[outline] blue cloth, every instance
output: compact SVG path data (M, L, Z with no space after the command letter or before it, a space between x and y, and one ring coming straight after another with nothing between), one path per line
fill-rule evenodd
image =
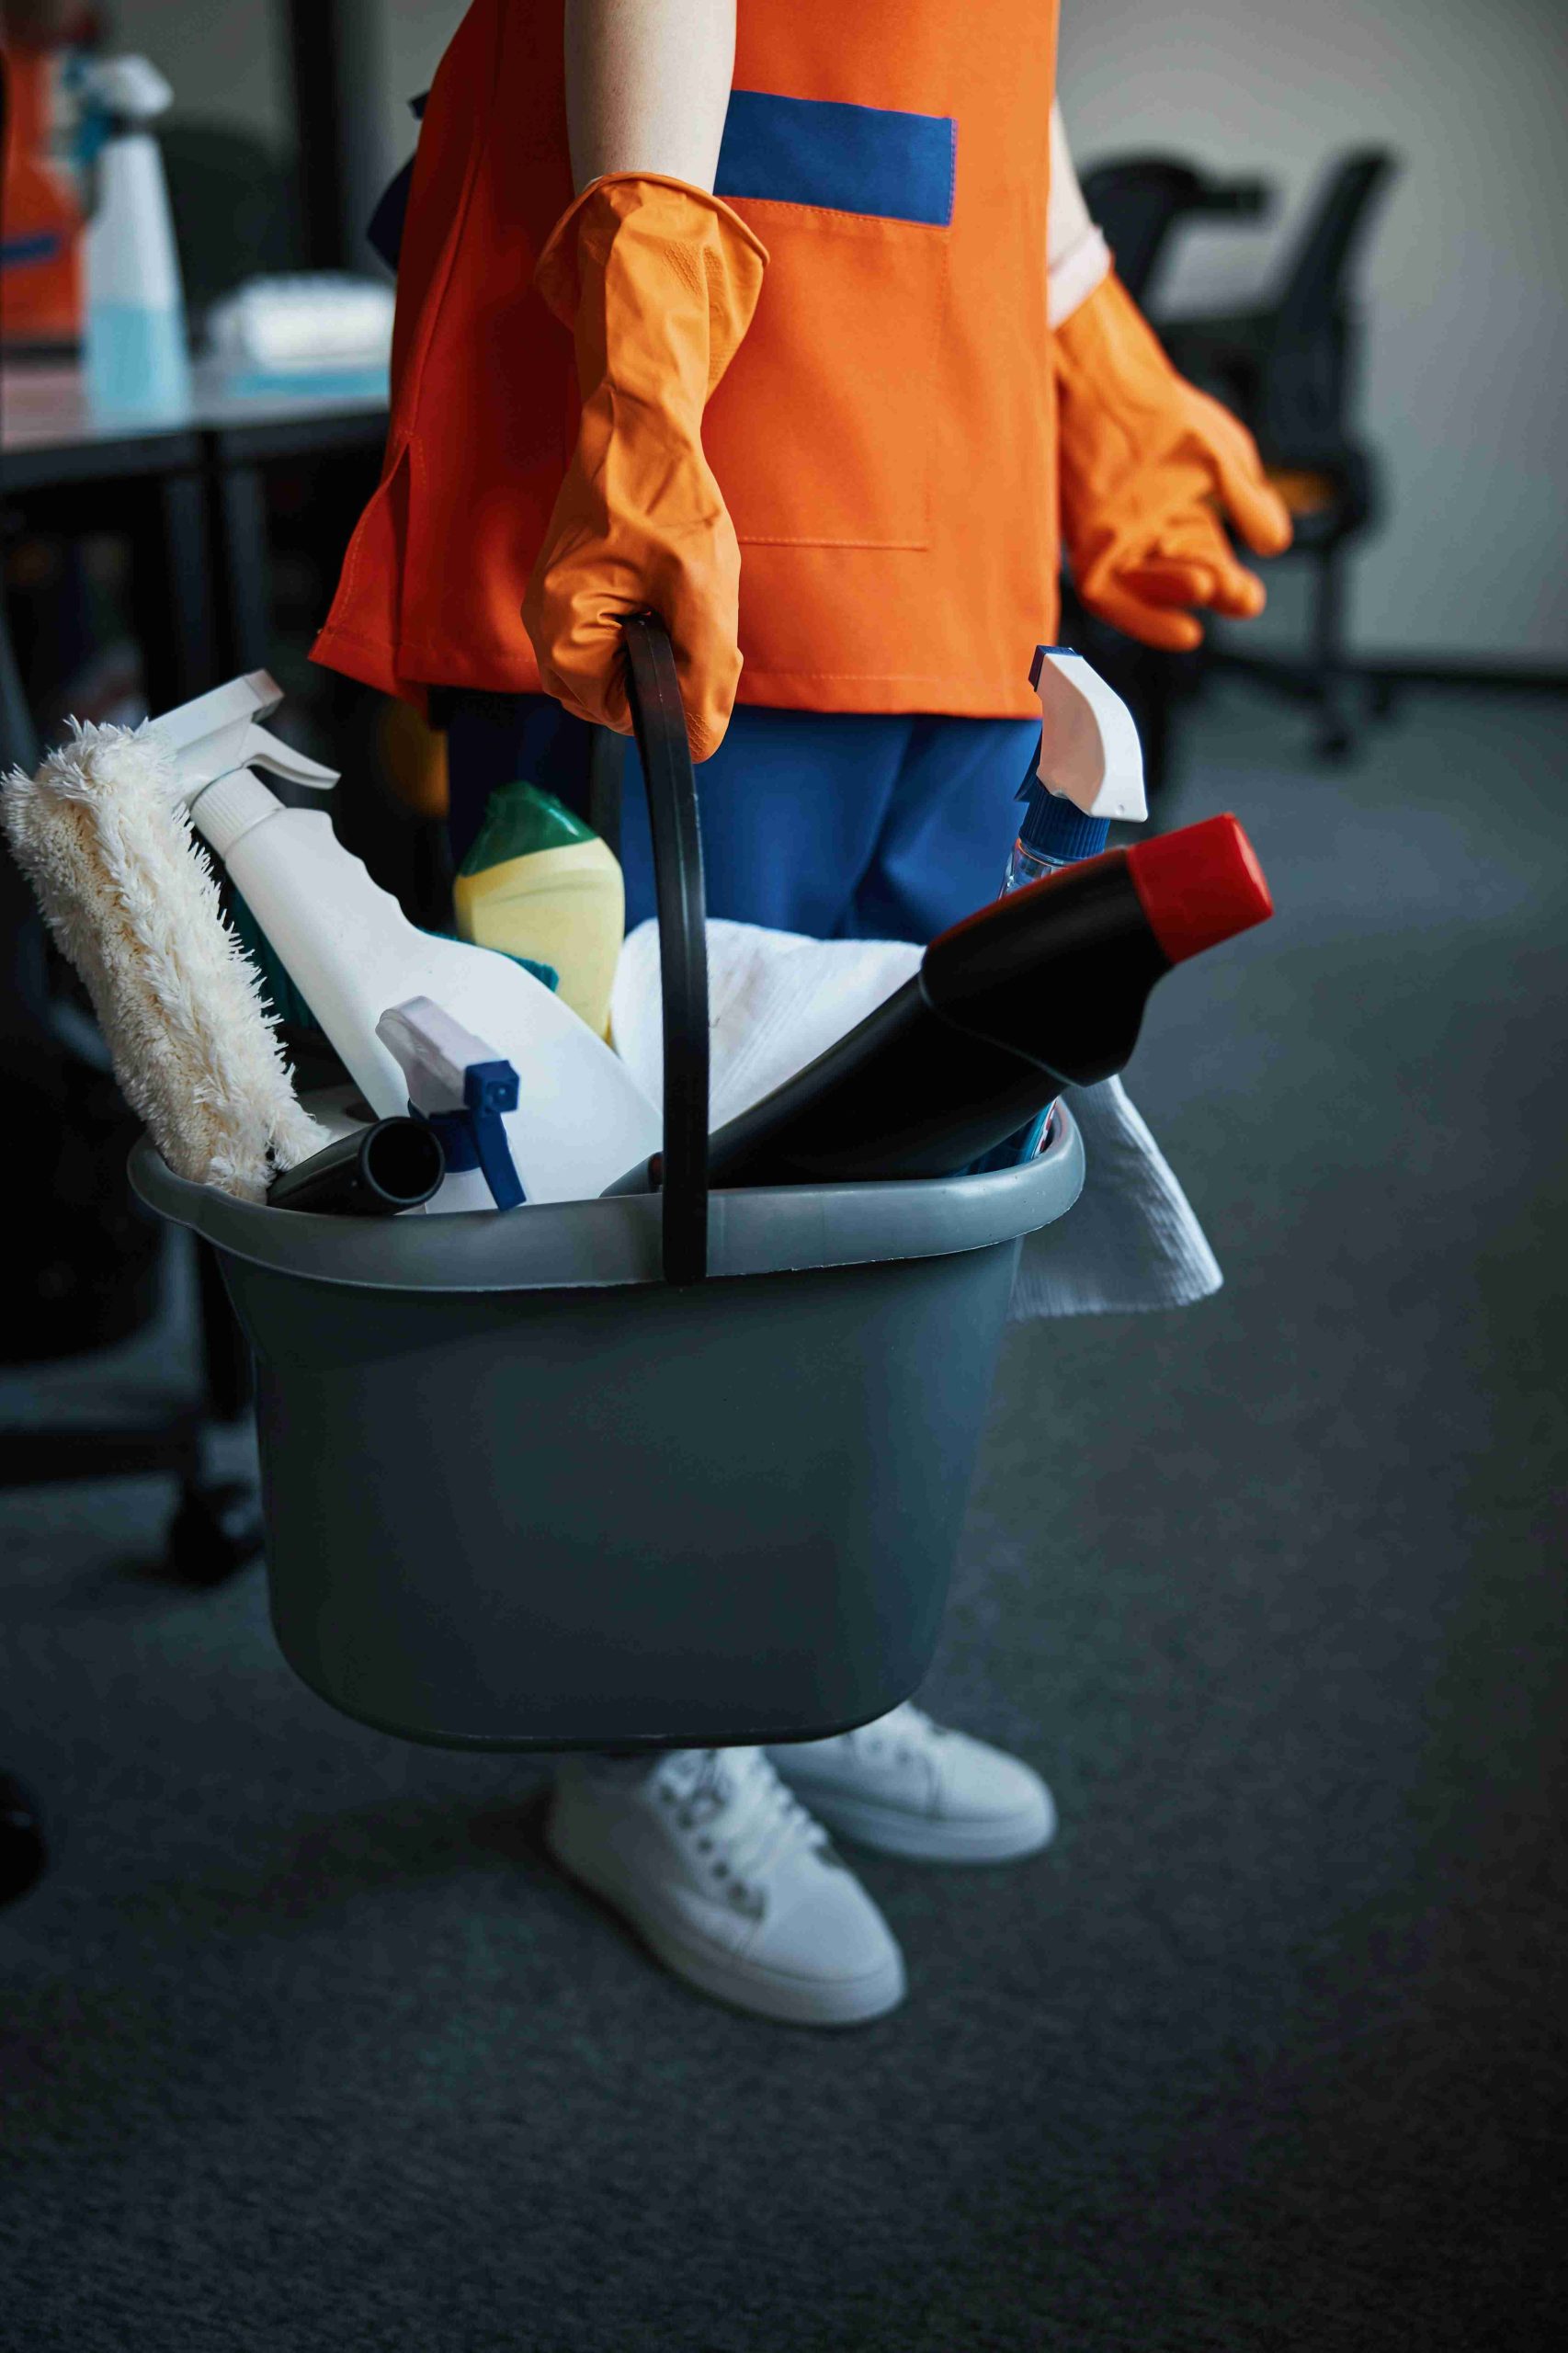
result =
M1039 751L1039 722L801 712L744 705L736 709L722 745L697 772L709 914L820 938L899 938L923 943L997 895L1017 824L1017 790ZM452 848L458 863L475 839L490 791L519 776L547 790L585 817L591 731L549 698L456 693L447 706ZM626 877L629 929L654 913L651 842L639 761L628 746L620 853Z

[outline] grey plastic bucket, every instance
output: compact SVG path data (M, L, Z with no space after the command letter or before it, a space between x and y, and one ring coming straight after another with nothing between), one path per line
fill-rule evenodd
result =
M709 1028L703 883L696 792L670 641L653 615L627 620L628 684L649 803L661 939L665 1088L661 1191L498 1212L358 1221L248 1205L176 1177L145 1140L131 1156L132 1183L149 1206L210 1239L257 1360L257 1413L272 1618L285 1656L309 1686L347 1714L402 1737L450 1746L507 1749L723 1745L817 1737L875 1719L915 1689L931 1663L1022 1236L1066 1212L1083 1184L1082 1142L1061 1108L1049 1148L1027 1166L972 1177L709 1193ZM620 741L601 735L596 754L595 824L615 838Z
M449 1217L358 1222L253 1207L174 1176L145 1141L131 1163L134 1188L152 1208L209 1238L255 1353L271 1617L285 1657L310 1687L349 1716L414 1741L503 1749L718 1745L818 1736L876 1718L920 1685L937 1642L1021 1236L1064 1213L1081 1188L1084 1155L1075 1125L1059 1110L1053 1142L1027 1167L940 1182L744 1191L710 1197L708 1280L678 1288L661 1279L660 1201L649 1196Z

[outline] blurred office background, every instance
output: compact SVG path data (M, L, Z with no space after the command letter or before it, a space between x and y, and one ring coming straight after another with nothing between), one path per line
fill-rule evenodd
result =
M1155 1007L1131 1083L1216 1241L1227 1289L1191 1314L1032 1328L1008 1341L931 1708L1030 1756L1059 1789L1062 1836L1038 1867L962 1878L880 1862L864 1871L911 1954L907 2010L847 2042L777 2034L698 2004L551 1873L539 1838L540 1765L410 1751L331 1717L277 1661L258 1569L246 1368L211 1263L164 1245L119 1178L131 1127L8 866L4 870L11 1335L0 1380L4 1652L0 2010L2 2342L247 2347L871 2349L1534 2347L1556 2341L1561 2235L1563 1707L1562 1317L1548 1321L1568 1201L1562 1101L1568 637L1563 37L1545 3L1065 0L1060 86L1074 154L1172 351L1243 406L1300 515L1301 550L1267 568L1269 611L1177 662L1069 622L1136 705L1153 756L1156 825L1236 809L1263 852L1279 916ZM80 712L129 719L264 661L290 689L287 726L343 772L339 829L422 920L442 915L439 744L306 658L354 514L376 477L382 409L375 386L246 397L200 366L193 415L156 460L85 425L64 350L14 333L1 394L7 760ZM174 87L161 127L198 348L217 304L256 275L329 269L390 283L361 232L416 136L411 114L461 12L449 0L116 0L85 14L105 47L144 52ZM12 0L14 40L51 11Z
M1357 331L1356 425L1378 457L1386 504L1382 526L1356 562L1350 601L1351 646L1369 662L1560 676L1568 663L1568 580L1562 559L1564 485L1558 420L1568 343L1562 267L1568 238L1568 184L1561 168L1562 23L1543 0L1505 0L1483 12L1453 0L1394 0L1374 10L1204 0L1168 12L1147 0L1108 0L1062 13L1060 82L1070 133L1082 165L1141 150L1176 153L1218 175L1257 176L1274 199L1258 225L1193 222L1153 290L1157 316L1234 311L1272 290L1276 269L1341 153L1384 148L1397 167L1354 272L1349 296ZM1254 634L1286 643L1298 616L1290 584L1271 576L1271 610Z

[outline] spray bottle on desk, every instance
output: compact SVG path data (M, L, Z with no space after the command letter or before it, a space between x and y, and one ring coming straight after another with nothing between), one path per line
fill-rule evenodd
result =
M1001 896L1105 850L1111 821L1141 823L1147 815L1141 744L1129 709L1084 658L1068 647L1038 647L1029 674L1041 705L1042 733L1040 757L1017 792L1026 811L1006 867ZM975 1163L971 1173L981 1174L1032 1160L1046 1141L1054 1104L1048 1104L1028 1123Z
M180 415L189 404L190 377L180 275L162 158L150 125L172 102L171 86L146 59L129 55L92 65L85 80L85 103L102 129L96 159L97 199L85 241L85 359L88 399L101 412L164 416Z
M530 1203L592 1198L633 1160L658 1148L661 1116L609 1047L541 983L507 956L419 930L338 840L324 812L284 806L256 771L261 768L319 789L335 781L335 773L296 754L256 723L277 707L282 693L266 674L255 672L152 723L150 732L172 755L176 784L198 830L225 864L257 924L374 1112L384 1119L407 1114L409 1079L377 1028L386 1008L426 996L515 1071L519 1088L516 1108L498 1110L517 1178Z

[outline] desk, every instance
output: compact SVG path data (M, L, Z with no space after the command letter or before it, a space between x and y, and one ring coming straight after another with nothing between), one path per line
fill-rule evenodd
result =
M240 394L208 363L194 369L190 401L178 413L156 418L110 418L94 414L78 368L8 366L0 370L0 497L43 528L75 534L122 527L131 538L137 608L168 617L143 646L149 704L153 712L173 707L237 672L266 666L269 640L264 478L267 466L348 453L374 458L385 441L386 404L379 395L309 391Z
M267 544L265 478L267 466L347 455L380 460L388 427L385 398L303 393L236 395L210 380L200 407L214 562L222 606L223 657L217 666L219 678L266 665L270 633L267 597Z

